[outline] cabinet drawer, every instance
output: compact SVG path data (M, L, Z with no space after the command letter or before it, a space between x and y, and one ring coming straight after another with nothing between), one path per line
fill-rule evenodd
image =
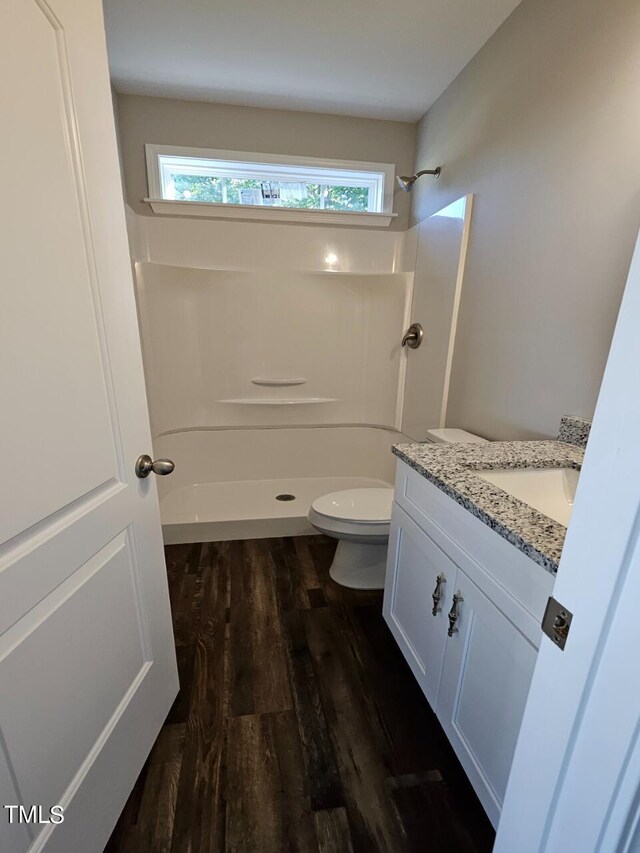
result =
M532 625L539 626L556 578L525 555L405 463L398 459L395 487L395 499L405 512L483 589L484 583L483 576L488 576L532 617Z

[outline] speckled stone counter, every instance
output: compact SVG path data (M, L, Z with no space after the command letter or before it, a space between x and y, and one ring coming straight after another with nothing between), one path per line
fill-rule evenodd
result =
M491 442L484 444L445 444L419 443L394 445L393 450L395 455L545 569L554 575L557 571L566 533L565 527L497 487L479 478L474 472L485 469L551 468L581 468L584 450L580 444L549 440L542 441Z
M558 441L577 445L584 448L587 444L591 427L591 421L581 418L573 416L562 416L558 437Z

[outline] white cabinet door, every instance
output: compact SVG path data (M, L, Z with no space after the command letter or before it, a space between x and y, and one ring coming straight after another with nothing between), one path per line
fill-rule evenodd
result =
M392 516L384 599L383 615L430 704L435 708L439 685L446 639L447 621L446 615L449 608L457 570L456 566L410 518L398 505L394 503ZM432 596L438 585L442 595L438 611L434 616Z
M52 806L64 806L64 823L30 822L22 827L1 826L2 853L18 853L28 843L36 850L93 853L101 851L177 691L177 674L155 482L134 476L136 456L152 450L116 147L100 0L4 0L0 5L0 102L3 108L0 147L9 189L0 212L0 255L2 259L2 304L0 310L0 446L2 450L2 502L0 508L0 754L0 783L3 805L41 806L45 816Z
M455 632L447 641L437 706L437 715L493 824L497 824L538 650L510 619L459 569L454 592L460 596Z

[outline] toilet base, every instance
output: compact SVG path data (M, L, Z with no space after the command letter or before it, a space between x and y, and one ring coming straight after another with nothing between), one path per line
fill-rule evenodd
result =
M387 541L380 544L368 544L340 539L330 569L330 576L337 583L346 587L356 589L383 589L386 571L387 547Z

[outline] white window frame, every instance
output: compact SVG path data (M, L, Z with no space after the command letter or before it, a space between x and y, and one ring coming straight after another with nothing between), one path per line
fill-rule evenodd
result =
M372 227L388 226L397 215L393 211L393 195L395 180L395 164L336 160L211 149L145 144L149 195L145 200L156 214L175 216L179 215L203 217L282 221L301 221L315 223L357 225ZM164 198L160 158L173 158L200 159L196 173L203 174L204 170L218 177L236 177L244 172L253 177L264 175L264 179L299 182L329 183L327 170L331 170L343 185L369 186L369 206L377 208L366 211L352 211L206 202Z

